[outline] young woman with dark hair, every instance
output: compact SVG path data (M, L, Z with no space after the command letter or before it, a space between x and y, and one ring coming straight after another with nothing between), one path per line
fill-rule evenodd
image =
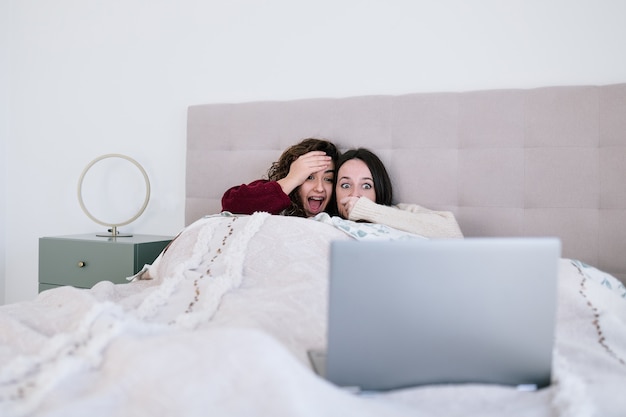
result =
M404 204L392 205L393 195L392 183L384 165L377 155L365 148L350 149L341 155L336 165L335 196L338 214L345 219L356 221L363 221L382 224L404 231L430 238L440 238L444 237L459 238L463 237L462 233L453 213L446 211L435 211L413 204Z

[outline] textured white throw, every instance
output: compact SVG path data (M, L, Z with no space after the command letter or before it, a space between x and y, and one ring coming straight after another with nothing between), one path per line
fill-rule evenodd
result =
M128 284L99 283L91 291L65 287L43 292L35 300L0 307L0 416L143 416L166 415L202 416L209 415L248 416L482 416L623 416L626 408L623 392L626 382L626 302L618 280L580 262L563 259L560 264L558 317L553 385L537 392L522 392L509 387L472 384L417 387L368 397L355 396L318 378L309 367L305 350L325 345L327 276L329 242L352 237L332 225L316 221L257 213L251 216L209 216L189 226L141 277Z

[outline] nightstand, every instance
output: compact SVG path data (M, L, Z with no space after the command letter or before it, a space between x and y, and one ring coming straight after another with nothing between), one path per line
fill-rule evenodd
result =
M81 288L90 288L98 282L106 280L115 283L127 283L126 278L135 274L146 264L151 264L173 238L168 236L136 235L129 237L98 237L94 234L86 234L51 237L43 237L39 239L39 292L59 286L69 285Z

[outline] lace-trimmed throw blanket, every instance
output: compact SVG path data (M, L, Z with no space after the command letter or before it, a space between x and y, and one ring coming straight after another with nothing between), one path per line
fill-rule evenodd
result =
M370 226L334 224L331 218L318 221L257 213L251 216L208 216L187 227L164 253L135 281L117 286L105 281L88 291L64 287L43 292L33 301L0 307L0 416L82 416L227 415L318 416L322 415L361 416L623 416L626 408L623 392L626 383L626 303L623 286L611 276L580 262L564 259L560 263L558 318L552 386L536 392L521 392L508 387L472 384L417 387L368 397L355 396L320 379L310 369L305 350L325 345L328 244L333 240L373 236ZM401 238L392 231L382 231L389 238Z

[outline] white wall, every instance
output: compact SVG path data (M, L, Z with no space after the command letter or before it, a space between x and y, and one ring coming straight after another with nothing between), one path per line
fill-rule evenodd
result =
M549 85L606 84L626 81L626 55L624 51L626 4L623 0L442 0L319 1L273 0L128 0L90 1L3 0L2 26L9 21L9 44L0 43L9 65L0 87L10 86L10 94L0 100L0 136L9 138L3 151L0 190L7 213L0 212L0 244L4 257L6 303L33 298L37 291L38 238L42 236L91 232L103 229L82 214L75 193L78 177L86 164L101 153L120 152L134 157L146 168L152 183L152 199L144 215L125 229L136 233L175 234L183 225L186 106L198 103L499 88L528 88Z
M9 100L8 95L9 79L8 75L9 37L9 26L10 18L8 2L0 1L0 305L5 298L5 293L6 249L6 225L7 221L6 210L6 205L8 198L6 187L7 180L6 175L8 168L8 162L6 146L8 123L8 106Z

